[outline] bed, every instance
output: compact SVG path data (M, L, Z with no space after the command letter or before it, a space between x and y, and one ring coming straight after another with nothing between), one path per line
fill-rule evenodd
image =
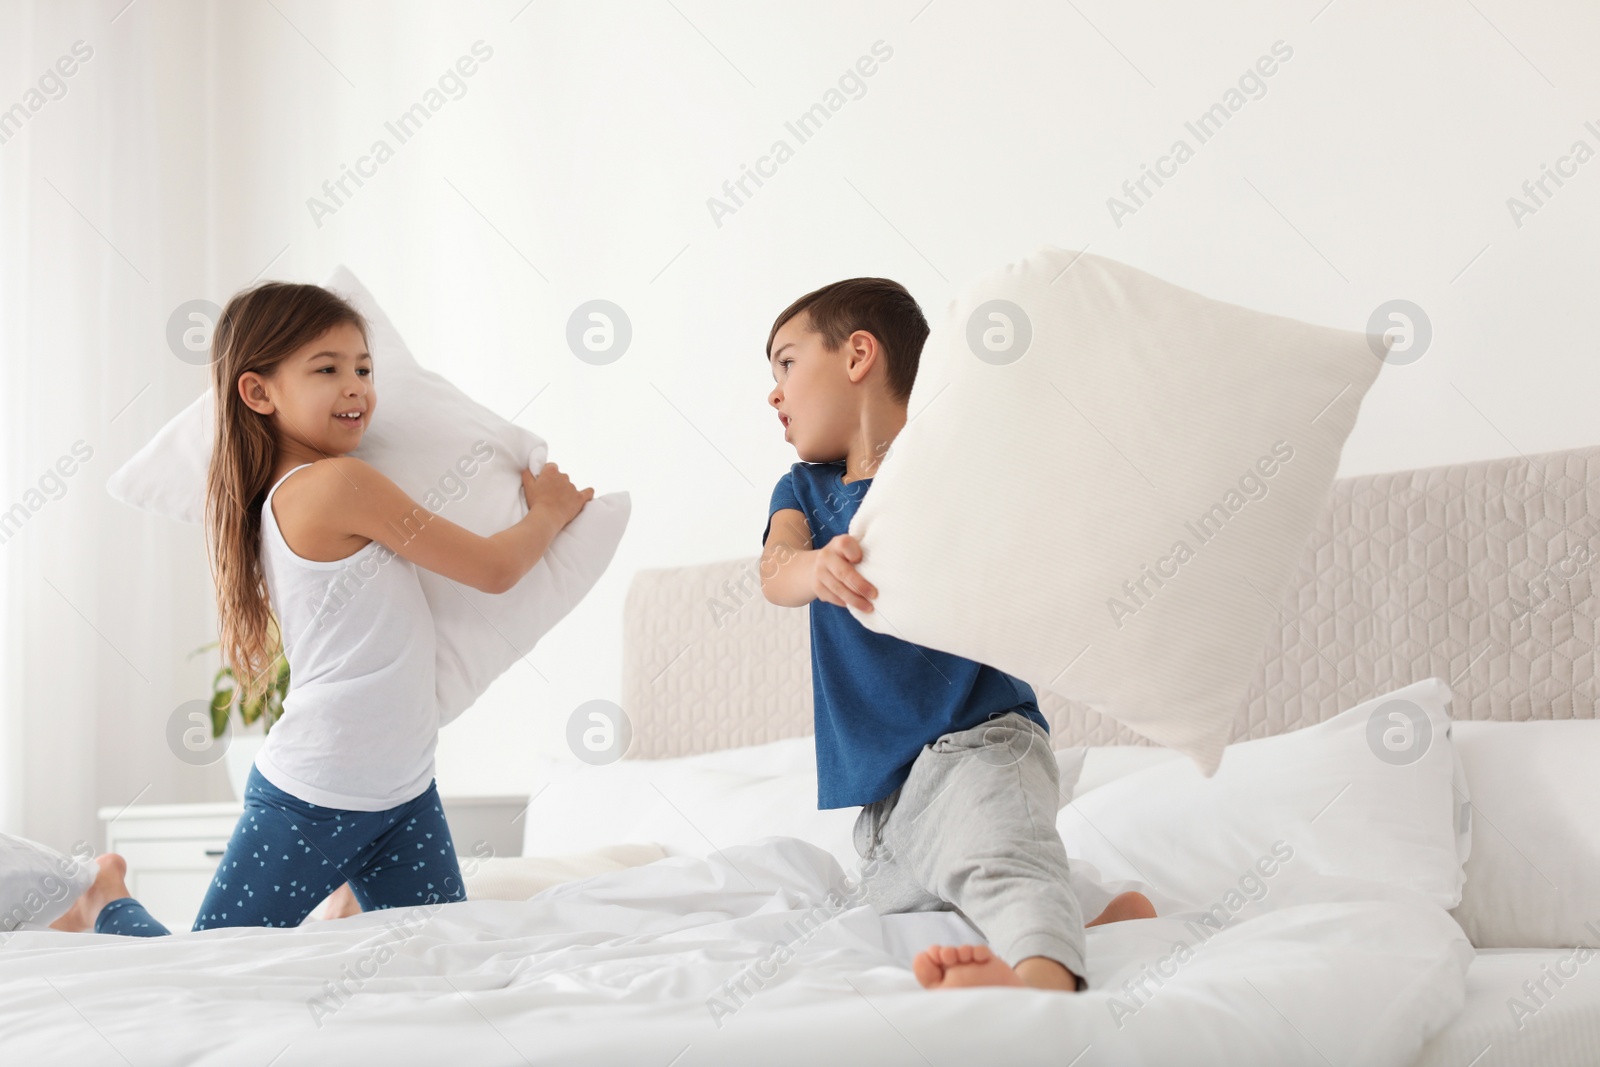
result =
M806 811L804 774L788 775L810 729L810 673L805 616L764 602L753 558L637 574L626 602L623 703L634 737L627 757L602 776L534 760L525 851L563 853L610 847L609 864L515 887L516 860L487 857L481 870L503 880L494 899L389 911L281 930L216 930L141 941L46 931L12 933L0 949L0 1057L5 1063L294 1065L333 1062L698 1064L702 1063L1381 1064L1465 1067L1600 1063L1600 968L1568 946L1473 948L1456 918L1403 892L1278 889L1270 911L1228 927L1129 1019L1112 1000L1191 927L1180 915L1098 928L1090 933L1090 992L1073 997L1000 989L931 994L918 989L906 963L920 946L974 936L954 913L878 917L852 897L846 813ZM1595 719L1598 599L1587 570L1556 566L1593 538L1600 515L1600 447L1338 480L1289 591L1234 734L1239 742L1289 737L1332 721L1350 707L1430 676L1449 682L1455 721L1524 724ZM1148 770L1162 756L1087 708L1044 697L1059 752L1084 751L1078 787ZM1555 878L1586 907L1600 886L1574 886ZM657 843L619 860L622 842Z

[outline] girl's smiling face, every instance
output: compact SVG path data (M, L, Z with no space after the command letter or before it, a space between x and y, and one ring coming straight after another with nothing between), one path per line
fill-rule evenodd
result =
M362 331L352 323L340 323L283 359L269 378L250 371L240 376L239 387L247 405L271 418L280 447L291 457L312 459L346 454L358 446L374 414L376 399L373 362Z

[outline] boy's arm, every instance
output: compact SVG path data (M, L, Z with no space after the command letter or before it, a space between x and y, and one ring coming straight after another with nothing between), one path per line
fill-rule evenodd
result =
M868 598L877 596L877 590L856 572L855 564L863 558L859 542L848 534L837 535L821 549L813 549L809 527L802 512L797 509L780 509L771 515L769 531L761 559L760 572L763 592L769 602L782 606L805 606L815 598L840 606L850 606L866 612L873 610Z
M807 559L812 553L811 537L808 525L801 510L785 508L774 512L770 518L770 526L760 562L760 573L763 593L769 602L782 606L804 606L814 599L809 572L811 567Z

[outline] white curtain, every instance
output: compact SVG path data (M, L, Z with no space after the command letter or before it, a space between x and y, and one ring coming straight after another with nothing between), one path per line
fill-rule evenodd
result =
M139 514L110 499L103 486L115 467L204 385L206 370L175 358L165 340L167 317L183 300L210 295L207 236L207 8L194 3L147 3L127 10L115 3L6 3L0 10L0 412L4 483L0 495L0 628L0 828L67 849L80 840L103 846L98 807L226 797L222 766L194 767L179 760L166 745L165 723L180 703L207 695L215 655L185 659L188 652L216 635L210 578L199 529Z
M569 295L549 296L525 259L475 211L487 210L523 244L532 242L513 207L539 223L558 216L526 196L527 167L505 164L493 202L469 180L463 146L482 146L533 98L513 83L491 93L486 79L543 70L539 63L515 63L516 47L545 40L531 16L514 23L515 7L412 5L391 21L388 6L212 3L195 0L103 0L69 3L0 0L0 525L0 828L67 849L81 839L103 848L102 808L232 799L224 765L191 766L170 750L166 724L183 703L208 696L218 653L187 654L217 637L214 594L200 528L136 512L105 494L108 476L209 384L208 369L176 356L166 336L175 309L196 298L218 303L261 278L318 280L346 261L426 340L430 328L459 337L487 277L501 279L521 308L532 291L558 323ZM505 696L441 738L441 788L512 791L521 781L518 757L536 723L558 738L565 713L585 698L616 695L617 667L573 670L561 695L526 667L510 673ZM477 42L498 50L455 109L332 220L308 214L307 201ZM440 367L480 398L513 397L504 407L555 440L568 432L527 398L568 390L567 420L582 423L569 386L590 368L558 353L536 368L520 352L499 364L485 356ZM572 663L598 642L575 618L554 661ZM591 625L612 638L626 576L620 572ZM59 461L72 467L74 447L90 456L57 486L49 473ZM504 339L467 337L468 352L508 351ZM483 752L502 756L501 778L484 785ZM484 323L526 337L527 327L486 315ZM458 755L455 787L445 769L453 745ZM447 178L486 206L468 205ZM595 485L626 484L596 472ZM10 533L4 515L26 516ZM534 720L529 706L557 709Z
M208 696L218 653L188 654L217 636L214 596L200 528L138 513L110 499L103 486L116 467L209 384L207 368L179 358L168 345L168 322L179 305L200 298L217 303L262 277L317 279L345 260L380 285L379 265L415 280L406 258L421 234L459 226L460 203L442 196L419 198L403 187L366 193L364 206L397 196L395 209L357 223L346 210L333 226L309 216L304 203L355 146L364 148L396 101L408 101L482 35L503 43L511 13L489 5L490 30L436 8L410 8L404 30L389 28L377 8L213 4L188 0L110 0L70 3L0 1L0 427L0 827L67 850L81 839L103 848L102 807L231 799L224 765L192 766L172 753L166 725L181 704ZM414 179L453 197L435 173L417 173L425 150L412 148ZM541 384L525 371L514 391L525 400ZM449 142L436 133L429 151L449 152ZM74 472L55 480L58 462Z

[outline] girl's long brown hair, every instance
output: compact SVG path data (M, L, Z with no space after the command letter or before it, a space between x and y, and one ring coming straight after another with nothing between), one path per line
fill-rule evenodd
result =
M212 336L211 361L215 418L212 454L207 477L205 528L218 600L220 651L236 677L236 700L250 700L262 693L278 673L272 647L273 622L261 562L261 508L275 464L277 445L270 419L246 406L238 391L240 375L252 371L270 379L286 357L339 324L352 323L366 335L366 322L355 308L332 292L315 285L266 282L235 294L223 311Z

